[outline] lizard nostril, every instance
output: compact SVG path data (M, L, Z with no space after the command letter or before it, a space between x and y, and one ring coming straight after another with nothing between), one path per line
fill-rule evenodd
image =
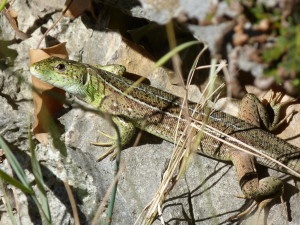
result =
M39 66L37 66L33 67L37 70L39 69Z

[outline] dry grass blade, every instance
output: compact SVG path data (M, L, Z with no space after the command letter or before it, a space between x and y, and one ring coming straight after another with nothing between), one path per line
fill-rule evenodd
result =
M76 205L76 200L75 202L74 196L71 189L69 185L66 181L64 181L64 185L68 195L68 199L69 198L73 213L74 221L75 225L80 225L80 222L78 212Z
M154 66L153 70L163 65L175 54L193 45L199 44L202 42L196 41L189 41L191 42L187 42L180 45L170 51L162 57L155 63L155 68ZM132 89L145 80L148 77L141 77L133 84L131 88L127 89L125 93L129 93Z
M193 127L187 122L187 125L183 133L177 142L177 144L173 151L172 155L170 159L168 167L165 172L160 186L151 201L144 209L135 223L136 224L140 224L147 225L152 223L156 215L158 210L162 204L164 200L169 193L172 188L185 170L183 168L187 167L189 161L190 153L194 146L192 145L191 141L197 131L198 139L201 142L201 131L199 132ZM216 61L212 60L211 73L210 79L214 79L214 76L216 76L216 67L215 69ZM212 92L214 87L210 87L208 92L210 97ZM185 133L187 137L183 141L183 136ZM210 83L213 86L213 82ZM181 160L184 159L184 161Z
M277 164L286 169L292 173L296 176L300 178L300 174L296 171L292 169L275 159L263 153L257 149L227 134L217 129L212 127L213 126L206 125L204 131L203 131L205 134L214 138L221 142L222 142L236 149L247 153L255 156L256 157L260 157L265 158ZM194 128L199 130L199 124L201 125L205 124L203 122L194 120L194 123L191 124ZM237 143L243 146L244 146L244 148L232 143L232 142ZM225 136L230 142L225 140L224 139ZM222 136L222 138L219 137Z
M99 224L99 219L101 214L105 209L105 207L108 201L109 197L110 193L111 194L114 187L123 171L124 171L125 167L124 165L121 165L119 170L116 176L115 176L113 181L110 185L108 189L107 189L105 194L98 208L92 221L91 225L95 225Z
M68 3L68 4L64 10L63 9L62 13L56 21L49 27L40 40L37 45L37 49L39 49L42 41L43 41L48 34L56 25L63 17L64 15L71 5L73 1L74 0L70 0Z

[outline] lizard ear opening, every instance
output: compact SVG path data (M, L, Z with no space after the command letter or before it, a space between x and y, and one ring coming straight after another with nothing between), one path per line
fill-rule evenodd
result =
M82 84L85 86L89 83L90 79L90 75L88 73L84 73L82 77Z

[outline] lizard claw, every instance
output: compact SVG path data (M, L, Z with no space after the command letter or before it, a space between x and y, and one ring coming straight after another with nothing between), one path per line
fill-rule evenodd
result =
M267 198L269 199L265 199L259 202L254 200L250 206L248 207L243 211L228 218L227 221L231 221L240 219L240 218L245 216L251 212L255 206L257 206L257 210L256 221L257 222L253 224L258 224L260 216L262 211L274 198ZM287 208L285 203L284 202L283 195L280 195L280 197L281 203L283 207L283 211L285 211L287 219L288 221L289 219L289 217ZM250 199L245 196L235 196L239 198Z
M252 201L254 202L247 208L243 211L228 218L227 221L239 220L238 219L242 217L243 217L251 212L253 208L257 205L257 202L256 201Z
M112 146L103 154L95 161L99 162L102 161L102 160L112 153L113 153L113 154L110 159L113 160L116 156L116 152L114 152L114 151L116 147L114 144L113 146Z
M244 195L236 195L235 197L243 199L250 199L248 198Z
M299 98L294 99L290 99L282 102L280 102L280 98L281 100L284 96L282 92L279 92L278 94L273 91L272 91L271 95L268 101L270 105L273 109L281 108L282 106L296 102L298 99Z
M97 146L107 147L110 146L110 148L95 161L99 162L101 161L109 155L113 153L113 154L110 159L113 160L116 156L117 153L113 151L116 149L116 142L114 137L104 132L100 131L98 131L99 134L108 138L112 140L113 141L107 142L93 142L90 144Z

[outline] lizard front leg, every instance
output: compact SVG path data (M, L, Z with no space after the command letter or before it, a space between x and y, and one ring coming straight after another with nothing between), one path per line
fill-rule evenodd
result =
M288 100L283 102L278 102L282 96L281 94L277 95L273 92L272 93L271 98L269 102L270 107L272 110L272 116L270 116L267 110L261 101L253 94L248 93L242 100L240 104L239 118L240 118L254 125L263 129L267 129L268 131L272 131L276 129L291 116L295 113L294 111L288 114L282 119L281 119L280 115L280 111L283 106L290 104L296 101L295 99ZM272 117L272 119L269 118Z
M121 117L117 116L112 116L113 121L116 125L119 131L120 137L120 143L121 147L123 147L129 143L132 139L136 132L136 128L135 127L131 122L126 120ZM101 132L103 135L111 139L111 142L103 143L92 143L92 144L100 146L111 146L108 150L97 159L97 161L100 161L112 153L113 153L111 157L112 159L116 157L117 152L114 152L117 146L117 137L112 137L108 135Z
M121 76L126 72L126 68L124 66L117 64L103 65L105 66L101 65L96 65L98 64L94 65L95 68L96 66L96 68L110 72L116 75Z
M136 131L136 129L134 125L130 122L118 116L112 116L113 121L117 126L119 130L120 134L120 143L121 147L123 147L130 142L130 141L133 137ZM99 133L112 140L110 142L102 143L92 143L92 144L100 146L110 146L110 148L96 160L99 162L100 161L109 155L112 154L111 159L115 159L117 152L114 152L117 146L117 137L113 137L104 133L100 131ZM109 65L94 65L96 68L107 71L119 76L123 76L127 69L123 66L118 64L111 64Z

